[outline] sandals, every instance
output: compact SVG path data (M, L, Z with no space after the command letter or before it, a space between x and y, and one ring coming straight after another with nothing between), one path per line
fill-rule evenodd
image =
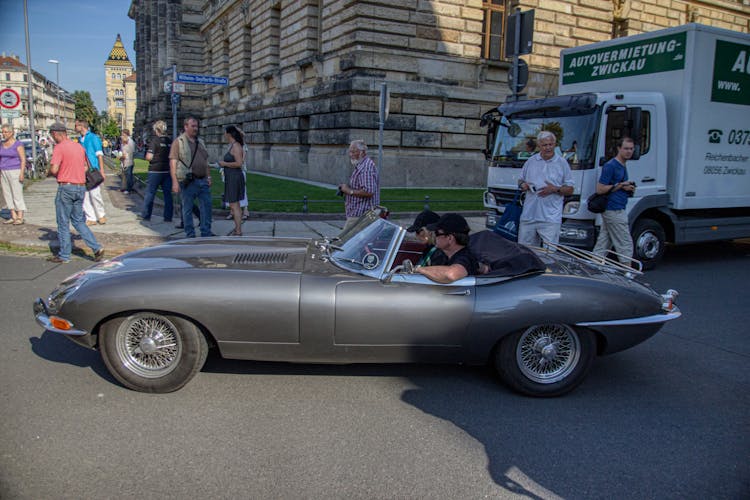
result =
M3 220L3 224L14 224L16 220L11 218L4 221Z
M228 233L227 236L242 236L242 233L240 232L238 232L234 229Z
M11 223L14 225L23 225L25 223L24 219L16 219Z

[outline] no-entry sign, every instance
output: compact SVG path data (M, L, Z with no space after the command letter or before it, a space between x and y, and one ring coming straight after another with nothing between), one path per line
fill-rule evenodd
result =
M18 93L14 90L9 88L4 89L0 90L0 107L8 109L14 109L19 105L20 101L20 97Z

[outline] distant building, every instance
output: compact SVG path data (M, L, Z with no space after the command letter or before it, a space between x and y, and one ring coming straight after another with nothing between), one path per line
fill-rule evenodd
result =
M105 70L105 83L108 115L116 121L121 129L128 129L133 133L136 101L135 84L135 75L133 66L128 57L119 33L107 60L104 64Z
M34 105L35 130L42 132L48 131L50 125L57 120L63 121L72 133L75 113L75 104L70 94L65 90L58 87L56 81L50 80L40 73L32 69L32 74ZM3 52L0 58L0 89L10 88L18 93L21 102L18 107L13 110L18 112L18 116L11 118L0 115L0 123L10 123L16 131L30 131L30 116L28 74L27 66L21 62L17 55L7 55Z
M480 115L505 100L510 92L507 83L510 61L502 54L506 17L516 9L535 9L533 53L524 57L531 71L525 93L532 98L556 93L559 52L563 48L694 22L747 32L750 18L747 0L576 0L507 2L503 0L203 0L132 0L129 15L136 23L135 55L138 68L136 128L145 128L157 118L172 123L170 97L163 89L173 64L179 73L228 77L228 86L188 84L179 109L178 133L185 114L193 114L203 120L201 132L215 160L223 152L222 126L238 123L249 140L252 169L335 184L345 181L351 170L345 150L351 139L364 139L377 157L379 91L384 81L390 91L389 115L383 136L384 158L380 177L382 186L483 186L487 179L481 150L486 147Z

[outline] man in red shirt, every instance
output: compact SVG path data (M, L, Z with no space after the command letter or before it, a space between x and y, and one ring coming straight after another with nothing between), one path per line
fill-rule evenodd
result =
M85 151L82 146L72 141L68 138L66 127L63 123L55 122L50 128L51 135L56 144L51 160L50 175L57 177L58 187L55 203L59 246L59 254L46 259L52 262L59 263L66 263L70 261L72 249L71 233L69 227L71 223L87 245L94 253L94 261L100 261L104 255L104 248L98 242L86 223L83 211L83 203L86 190L86 166Z

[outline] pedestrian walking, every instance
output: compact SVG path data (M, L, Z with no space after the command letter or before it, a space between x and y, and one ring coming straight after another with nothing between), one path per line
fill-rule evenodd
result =
M635 191L635 184L629 181L626 163L634 154L634 140L629 137L621 137L617 142L617 155L604 165L596 188L598 194L608 194L606 210L601 214L602 220L601 228L593 251L596 255L605 256L613 246L621 263L630 265L633 252L633 243L629 228L629 224L626 209L628 199Z
M14 128L5 123L1 128L2 138L0 145L0 183L2 187L2 194L11 214L11 218L5 221L4 224L20 225L24 223L24 213L26 209L23 193L23 185L25 177L26 161L26 154L23 144L15 138Z
M187 117L183 124L184 131L171 145L169 157L173 193L180 193L182 204L182 213L185 235L189 238L195 237L195 230L192 213L193 202L197 199L200 213L200 232L202 237L212 236L211 227L211 185L210 168L208 164L208 154L204 144L198 137L199 123L195 117Z
M339 185L339 190L345 197L345 212L347 219L343 233L355 224L359 217L380 203L379 182L379 175L377 167L367 155L367 144L362 140L351 141L348 151L351 164L355 167L348 183Z
M85 150L89 165L91 169L100 171L103 179L106 178L104 166L102 142L98 136L89 130L89 124L86 120L78 119L75 123L75 129L80 134L79 142ZM107 220L101 190L102 184L89 191L86 191L83 206L87 225L106 224Z
M98 243L95 237L85 222L83 206L86 189L85 185L87 168L86 151L80 145L75 143L68 138L65 125L56 121L49 129L56 144L51 160L50 175L57 177L58 187L55 202L59 251L58 255L50 257L46 260L57 263L66 263L70 261L72 250L72 243L70 231L70 223L75 228L86 244L94 252L94 261L99 261L104 257L104 247Z
M145 157L149 164L146 190L141 218L147 221L151 219L156 191L161 188L164 200L164 222L171 222L174 210L173 206L172 185L169 163L169 153L172 140L166 135L167 127L165 121L159 120L153 124L154 135L149 142Z

